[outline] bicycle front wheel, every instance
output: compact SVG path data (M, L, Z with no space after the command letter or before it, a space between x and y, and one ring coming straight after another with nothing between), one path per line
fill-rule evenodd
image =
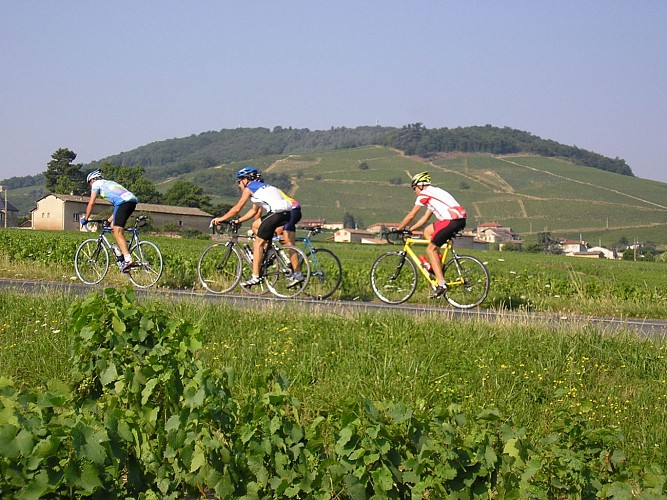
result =
M481 304L488 295L490 278L488 271L484 264L476 258L471 256L460 255L447 262L443 270L444 277L447 284L447 289L445 293L445 298L452 306L463 309L467 309L475 307Z
M86 284L91 285L97 284L104 278L108 271L109 267L109 257L108 250L102 245L98 239L88 239L81 243L76 251L74 261L76 274L81 281Z
M417 281L418 279L417 270L413 262L402 252L388 252L378 257L371 267L371 286L373 291L378 298L384 302L391 304L399 304L408 300L414 293L417 287Z
M130 251L134 265L128 274L129 278L136 287L143 288L147 288L152 286L157 282L161 275L163 270L163 262L161 252L155 244L147 241L140 241L138 244L134 245Z
M269 263L265 271L265 282L271 292L278 297L287 298L295 297L305 290L309 282L310 274L310 264L304 252L295 246L285 245L278 248L269 248ZM302 279L298 281L292 268L290 257L295 252L301 264L300 269Z
M313 249L313 252L308 254L308 258L311 270L311 274L308 286L304 293L308 296L320 300L326 299L332 296L338 289L342 281L342 267L339 259L332 251L323 248Z
M216 294L222 294L231 291L239 282L241 278L241 272L242 258L237 248L230 242L224 243L215 243L206 248L199 258L197 269L199 280L203 287L209 291Z

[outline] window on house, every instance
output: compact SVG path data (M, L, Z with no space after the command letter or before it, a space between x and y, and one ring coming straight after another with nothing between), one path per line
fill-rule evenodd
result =
M73 217L74 222L78 222L80 219L80 213L75 213L74 212Z
M181 220L178 221L178 226L181 227L183 227L183 221Z

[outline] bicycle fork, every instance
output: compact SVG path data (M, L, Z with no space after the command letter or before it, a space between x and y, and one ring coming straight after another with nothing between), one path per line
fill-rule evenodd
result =
M391 281L395 281L398 278L407 258L407 253L404 251L400 251L402 252L399 252L401 258L400 258L399 262L395 271L390 278Z

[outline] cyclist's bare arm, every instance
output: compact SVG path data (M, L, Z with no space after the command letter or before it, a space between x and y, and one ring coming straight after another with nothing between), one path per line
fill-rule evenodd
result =
M418 205L414 205L412 209L410 211L404 218L397 228L397 230L400 230L405 229L419 212L420 211L422 207Z
M411 226L411 231L413 231L420 228L426 224L429 220L433 214L432 210L428 209L427 209L425 213L416 223Z

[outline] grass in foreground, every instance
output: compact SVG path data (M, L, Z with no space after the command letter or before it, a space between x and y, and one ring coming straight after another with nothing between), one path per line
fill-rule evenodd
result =
M346 401L362 397L405 403L418 410L458 402L466 412L475 413L484 408L498 408L503 417L538 434L548 434L556 410L564 408L587 417L592 424L616 429L626 437L626 453L631 463L656 462L667 468L667 455L662 446L667 440L667 418L663 410L667 404L667 341L663 339L641 339L629 334L609 335L590 327L558 329L534 324L494 324L464 321L449 324L434 318L419 319L394 313L368 314L347 318L330 315L304 315L293 309L244 310L196 302L164 303L173 318L186 320L202 329L204 364L234 367L237 381L233 390L239 401L249 397L258 385L278 372L284 372L292 382L291 392L302 400L307 415L336 412ZM26 387L40 387L52 378L66 380L69 375L69 336L67 313L73 297L55 294L38 298L8 293L0 298L0 372Z

